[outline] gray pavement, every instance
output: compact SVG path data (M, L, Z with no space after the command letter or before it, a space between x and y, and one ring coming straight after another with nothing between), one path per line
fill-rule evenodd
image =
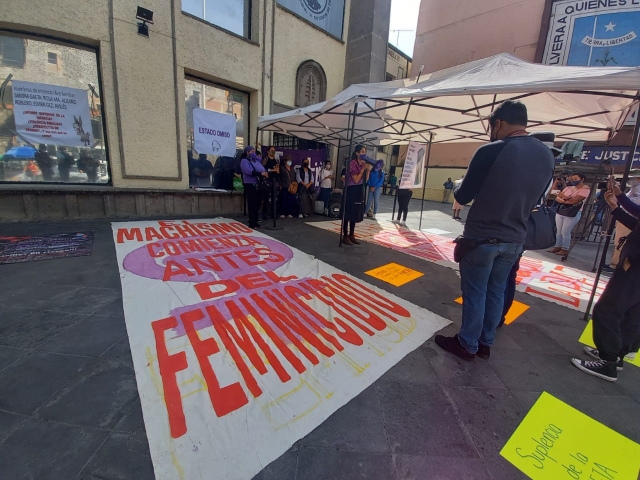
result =
M627 365L615 385L583 374L569 364L570 355L579 355L582 347L577 340L585 325L578 312L517 292L516 298L532 307L515 322L500 331L490 359L465 363L440 350L430 339L256 476L255 480L368 479L514 479L527 478L499 456L500 450L543 389L636 442L640 442L640 369ZM96 230L93 256L0 266L0 479L24 479L143 480L154 478L123 318L120 283L109 221L1 225L0 235L33 234ZM460 294L457 272L377 245L365 244L339 249L337 235L295 220L283 221L284 230L264 232L338 268L455 322L443 331L454 334L461 321L461 307L452 301ZM368 270L393 261L425 273L423 277L397 288L363 274ZM449 218L440 204L428 203L422 228L436 228L458 234L462 227ZM419 212L420 202L412 201L411 208ZM410 226L417 220L412 212Z

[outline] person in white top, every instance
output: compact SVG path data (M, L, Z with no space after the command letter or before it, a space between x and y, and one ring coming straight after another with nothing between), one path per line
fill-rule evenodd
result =
M324 202L324 214L328 215L329 204L332 187L332 183L335 177L331 165L331 161L326 161L323 169L320 174L321 182L320 200Z

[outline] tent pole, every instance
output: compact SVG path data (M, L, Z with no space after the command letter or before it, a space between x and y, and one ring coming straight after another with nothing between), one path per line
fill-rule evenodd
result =
M584 320L586 323L589 319L591 307L592 307L597 289L598 284L601 274L606 262L607 253L616 223L614 218L612 216L603 247L603 252L601 256L589 301L585 313ZM624 193L628 178L633 162L637 148L640 131L640 115L637 115L636 122L630 148L630 154L625 169L622 181L621 188Z
M340 154L341 148L341 139L339 139L338 142L338 147L336 169L336 175L334 175L334 188L337 188L337 175L339 167L340 162L340 158L341 152ZM346 179L346 173L345 175L345 181Z
M343 195L342 202L342 208L341 215L342 219L341 224L341 229L339 235L340 238L339 243L339 247L342 247L343 233L345 224L347 192L350 179L351 179L350 170L350 164L351 158L350 153L345 164L345 182ZM349 143L349 152L351 152L353 145L353 140L355 125L355 121L357 114L358 103L355 103L352 115L353 115L350 128Z
M424 198L426 187L428 170L430 161L430 154L433 136L433 132L430 132L430 136L426 162L425 169L425 173L423 181L422 197L421 204L421 208L419 224L419 230L421 230L422 219L424 203Z

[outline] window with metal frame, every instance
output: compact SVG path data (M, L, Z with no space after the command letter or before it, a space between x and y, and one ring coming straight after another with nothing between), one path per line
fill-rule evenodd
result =
M235 34L246 38L250 38L251 0L182 0L182 11Z

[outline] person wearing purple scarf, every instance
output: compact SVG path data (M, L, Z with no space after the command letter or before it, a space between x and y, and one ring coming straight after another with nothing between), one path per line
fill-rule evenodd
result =
M345 208L343 213L344 217L344 226L342 243L346 245L352 245L361 243L355 238L355 224L363 221L364 214L363 193L363 182L366 170L371 170L372 166L365 163L366 155L366 147L357 144L349 164L349 170L346 174L346 187L345 191L346 195Z
M240 166L241 168L244 186L244 191L246 195L247 199L249 218L249 227L255 229L261 226L258 220L259 216L258 214L261 201L261 197L257 189L258 177L263 176L268 177L268 174L261 162L261 158L256 155L256 149L252 146L245 147Z

